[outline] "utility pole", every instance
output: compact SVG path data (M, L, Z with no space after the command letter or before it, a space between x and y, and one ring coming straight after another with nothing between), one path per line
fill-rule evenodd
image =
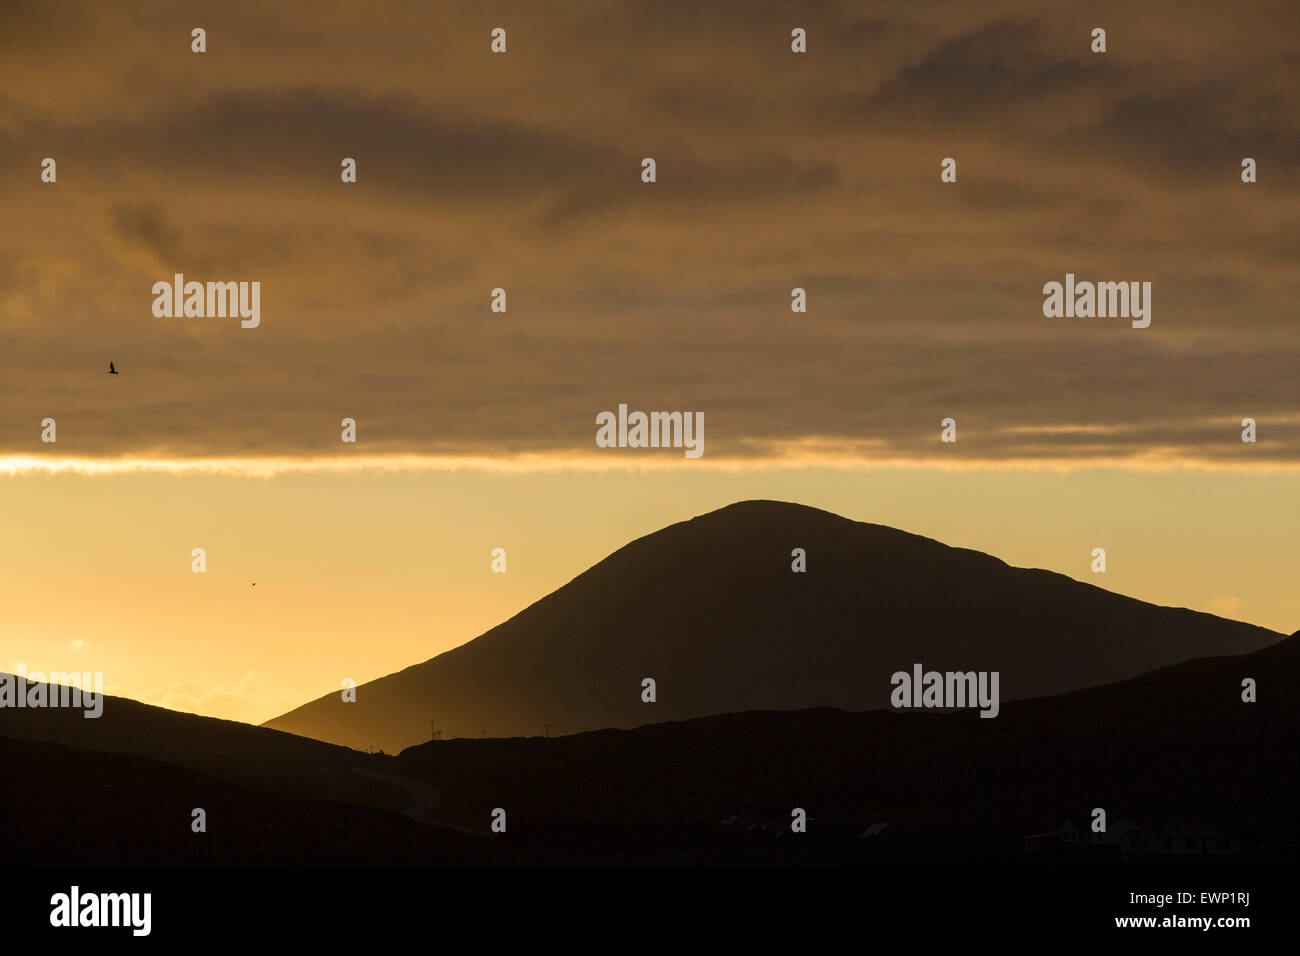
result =
M546 737L550 738L549 737L549 730L551 725L550 723L546 723L544 724L546 731Z

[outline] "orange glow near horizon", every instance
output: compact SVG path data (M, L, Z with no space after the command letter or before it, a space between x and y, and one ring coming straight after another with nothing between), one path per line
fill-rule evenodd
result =
M7 543L0 555L0 600L7 611L0 637L0 669L103 671L107 693L219 717L258 723L339 687L345 677L362 683L432 657L482 633L549 593L632 539L747 497L794 501L990 553L1014 565L1044 568L1157 604L1186 606L1290 633L1300 626L1300 597L1293 586L1299 480L1293 471L1089 469L870 467L732 469L675 463L675 469L435 468L408 460L405 468L315 467L274 471L250 481L246 472L191 471L180 468L19 473L0 482L0 514ZM1089 573L1090 551L1106 546L1110 568L1104 576ZM490 550L507 548L508 573L490 574ZM206 549L208 572L191 572L191 549ZM1232 502L1231 508L1203 509L1205 500Z

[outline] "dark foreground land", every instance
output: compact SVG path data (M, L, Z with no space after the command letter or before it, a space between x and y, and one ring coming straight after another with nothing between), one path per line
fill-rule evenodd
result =
M76 711L4 711L0 720L0 839L6 864L774 864L1112 866L1294 864L1297 858L1297 787L1300 783L1300 636L1250 654L1195 660L1113 684L1057 696L1004 703L997 719L980 719L976 712L848 712L829 708L741 713L556 737L434 740L396 755L367 754L273 731L110 699L100 720L86 720ZM1096 806L1107 810L1108 836L1092 836L1087 825ZM1249 676L1258 683L1258 702L1243 703L1240 683ZM206 810L207 833L191 832L192 809ZM792 810L806 811L807 833L791 832ZM1068 818L1082 833L1073 840L1055 831ZM492 832L493 812L505 810L506 833Z

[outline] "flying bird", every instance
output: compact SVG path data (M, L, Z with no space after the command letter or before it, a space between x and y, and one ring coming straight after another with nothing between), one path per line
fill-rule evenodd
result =
M110 360L110 365L109 374L119 374L115 368L114 363Z

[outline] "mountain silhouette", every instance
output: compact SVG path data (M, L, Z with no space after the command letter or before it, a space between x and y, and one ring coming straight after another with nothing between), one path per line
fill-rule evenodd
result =
M1014 568L993 557L887 527L854 521L812 507L772 501L744 501L634 540L548 596L473 641L422 663L357 687L356 702L345 703L336 691L267 722L264 726L355 747L374 745L393 751L426 740L430 718L450 737L506 736L575 733L731 712L831 707L858 712L889 707L890 676L919 662L927 669L999 671L1001 700L1044 696L1112 682L1191 658L1253 651L1282 639L1276 632L1194 611L1156 606L1046 571ZM806 551L807 571L791 571L794 548ZM656 702L642 701L644 678L655 680Z
M102 716L87 720L77 708L0 708L0 737L72 748L80 752L99 752L134 756L224 780L245 788L293 797L337 801L405 813L411 809L410 784L385 773L387 759L316 740L237 722L177 712L125 698L104 696Z
M726 825L765 823L770 834L788 834L792 807L806 808L823 861L859 859L864 833L872 824L924 834L935 845L910 844L903 855L915 861L952 862L987 853L1009 863L1024 859L1024 836L1070 819L1084 823L1094 807L1106 808L1112 827L1123 818L1208 821L1245 841L1248 850L1269 861L1295 863L1300 768L1300 636L1246 655L1197 659L1106 686L1008 703L996 719L985 720L970 712L846 712L830 708L739 713L555 738L429 741L400 753L393 772L426 780L443 791L442 820L481 820L487 806L511 807L514 841L537 848L567 844L593 854L669 854L660 861L690 861L693 846L734 853L719 841ZM1244 702L1241 683L1247 676L1258 683L1258 702ZM690 830L689 842L673 836Z
M1203 821L1240 842L1229 862L1295 864L1300 753L1300 639L1298 635L1250 654L1191 660L1106 686L1007 703L995 720L969 712L848 712L831 708L736 713L566 736L430 741L391 756L362 754L273 731L109 698L99 720L67 719L56 709L0 710L0 842L13 862L42 864L209 863L798 863L1036 865L1051 861L1025 854L1025 837L1103 806L1117 829L1123 819ZM441 797L421 816L395 797L423 788ZM487 823L495 807L509 808L509 837L493 840ZM188 828L192 807L204 807L213 833L200 840ZM808 814L808 833L787 840L794 806ZM1256 681L1258 702L1243 701L1242 681Z
M9 866L269 865L507 863L507 855L487 837L418 822L398 812L337 801L270 793L176 765L129 754L80 749L0 736L0 759L6 771L0 782L0 834ZM191 830L192 809L203 808L209 830L199 835Z

